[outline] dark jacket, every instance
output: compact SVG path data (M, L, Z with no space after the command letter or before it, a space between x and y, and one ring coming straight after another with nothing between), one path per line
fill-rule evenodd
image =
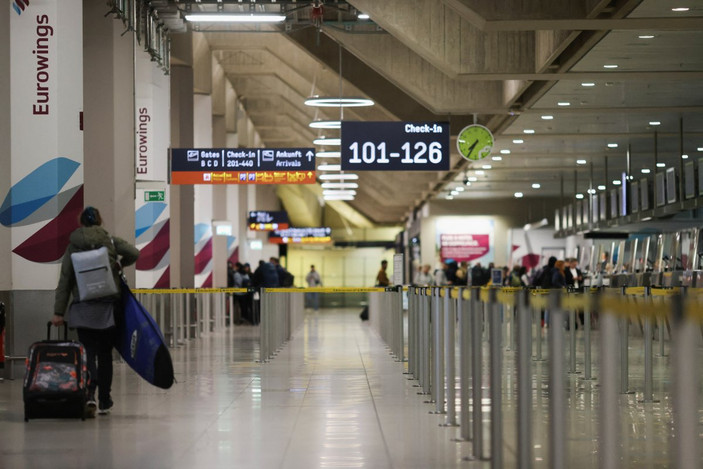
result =
M139 250L123 239L110 235L102 226L92 226L88 227L81 227L72 232L69 239L69 244L62 259L59 282L55 292L54 314L61 316L65 314L71 294L75 300L79 296L71 257L71 253L99 248L103 246L107 247L113 275L116 285L120 285L118 261L122 267L134 264L139 256ZM114 297L119 298L119 294Z
M259 287L272 288L279 287L279 283L278 274L275 266L269 262L263 262L256 269L253 276L253 282L254 286Z
M550 288L562 288L566 287L565 277L557 268L552 268L551 284Z

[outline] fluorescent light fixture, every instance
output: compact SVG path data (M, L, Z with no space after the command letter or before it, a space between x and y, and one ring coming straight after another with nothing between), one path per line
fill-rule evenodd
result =
M579 165L583 165L587 164L587 160L583 159L578 159L577 161L576 159L576 164Z
M485 173L485 171L481 170L476 170L475 173L477 175L484 175Z
M596 194L597 191L594 189L588 189L587 192L589 194Z
M325 182L320 185L324 189L357 189L359 184L351 182Z
M580 86L585 87L594 87L595 85L595 83L591 82L584 82L580 84L582 85Z
M328 196L323 196L323 199L327 201L350 201L354 200L354 196L352 195L326 195Z
M352 196L356 195L356 191L354 190L323 190L323 196L327 196L342 195Z
M362 107L374 105L374 101L368 98L352 97L323 98L318 96L313 96L305 100L304 104L308 106L321 107Z
M557 103L558 106L565 107L570 106L571 104L570 102L562 101L561 101Z
M534 183L530 186L534 189L539 189L541 188L541 184L537 183Z
M514 195L515 198L522 198L524 194L521 192L515 192Z
M651 126L657 126L661 125L661 122L659 121L650 121L649 124Z
M674 7L676 8L672 8L671 11L676 12L685 12L690 10L690 8L686 7Z
M317 120L310 123L309 126L310 128L323 129L341 129L341 121L337 120Z
M607 146L609 148L618 148L618 144L616 143L608 143Z
M318 178L323 181L332 180L356 180L360 177L356 174L350 173L341 173L337 174L324 174L319 176Z
M339 164L322 164L317 167L317 170L322 171L341 171L341 165Z
M535 130L531 129L525 129L524 128L523 133L528 134L534 134L535 132Z
M492 161L501 161L504 159L500 156L493 156L491 157Z
M482 169L486 170L491 169L492 169L492 166L487 164L483 164L485 165L482 165Z
M667 167L665 163L658 162L660 163L656 163L656 167L661 168Z
M599 185L598 184L597 189L603 191L601 190L606 190L606 186L604 185Z
M618 65L614 64L606 64L602 66L607 69L613 69L618 68Z
M367 20L371 18L370 17L368 14L361 13L357 15L357 19L363 20Z
M543 115L542 114L541 119L546 120L553 120L554 118L554 116L552 115Z
M285 15L270 14L252 14L230 13L191 13L185 15L185 20L191 22L219 22L242 23L275 23L285 21L286 17Z
M575 196L576 199L583 199L584 197L584 195L580 193L577 193Z
M652 39L656 36L652 35L639 35L638 38L641 39Z
M454 190L458 192L463 192L465 190L463 186L457 186Z
M703 147L697 147L697 151L702 152L703 152Z
M617 186L621 185L621 181L619 180L614 180L613 179L612 184Z
M549 224L548 219L544 218L540 220L541 221L526 224L523 226L523 230L528 231L532 229L537 229L548 225ZM535 448L541 447L541 445L535 445Z
M341 152L339 151L320 151L316 152L316 157L319 158L336 158L341 157Z
M340 146L341 144L341 138L335 138L319 137L312 141L315 145L319 145Z
M681 157L683 159L688 159L689 156L686 154L682 154Z
M501 152L499 153L503 154L508 155L506 154L511 154L511 150L507 149L503 149L499 151Z
M524 140L522 139L513 139L512 143L513 142L515 144L520 144L524 143Z
M468 176L468 181L471 182L475 182L479 179L477 177L473 176L469 177Z
M648 168L642 168L641 171L642 174L648 174L652 171Z

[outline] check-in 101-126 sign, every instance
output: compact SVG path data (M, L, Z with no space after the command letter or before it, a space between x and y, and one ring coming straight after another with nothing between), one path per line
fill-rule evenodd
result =
M372 170L413 171L446 171L450 169L449 158L449 123L371 122L343 121L341 129L341 170L357 171Z

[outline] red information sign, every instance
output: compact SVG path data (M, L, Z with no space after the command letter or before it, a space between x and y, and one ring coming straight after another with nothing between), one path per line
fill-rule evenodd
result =
M182 184L186 185L199 184L311 184L315 183L316 179L315 171L230 171L210 172L188 171L171 172L171 184Z
M488 234L440 234L440 256L443 261L447 259L452 259L458 262L469 261L480 258L487 254L490 249L490 239Z

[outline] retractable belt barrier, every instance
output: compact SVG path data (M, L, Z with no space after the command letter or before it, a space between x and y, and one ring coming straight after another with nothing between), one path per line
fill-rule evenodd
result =
M458 426L458 439L472 441L470 459L490 459L492 467L502 467L504 446L502 400L516 395L517 418L516 423L518 468L532 468L534 445L532 436L533 362L545 362L548 369L549 467L567 467L567 374L582 374L582 381L592 381L592 320L598 316L599 386L584 390L599 393L598 436L600 468L620 468L623 436L619 420L619 395L633 392L629 384L630 324L636 324L643 334L644 370L643 403L653 402L653 344L655 335L659 344L659 357L671 353L670 401L673 406L673 425L676 438L671 439L671 466L680 468L699 467L698 422L700 368L695 360L703 322L703 289L638 287L591 289L583 293L503 287L395 287L379 288L264 288L260 290L260 356L263 363L273 358L303 321L303 293L369 293L370 322L398 361L407 361L407 372L417 383L418 390L444 419L442 426ZM253 293L253 289L212 289L134 290L152 311L157 311L160 325L167 323L175 345L206 330L225 325L225 310L232 310L232 296ZM511 390L503 390L503 353L515 352L516 380L510 382ZM583 312L583 356L577 358L576 337L577 312ZM404 324L403 291L407 291L407 331ZM484 446L484 429L490 428L490 453ZM485 400L483 380L487 378L490 399ZM172 311L170 320L164 318L164 310ZM483 353L489 353L487 363L483 359ZM488 417L481 410L488 405Z

